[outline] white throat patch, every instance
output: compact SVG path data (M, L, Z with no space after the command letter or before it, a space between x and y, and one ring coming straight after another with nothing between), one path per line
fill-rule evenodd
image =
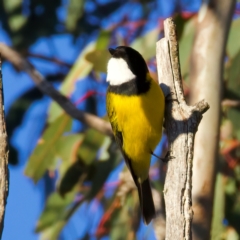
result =
M127 82L135 78L137 77L135 76L129 68L126 61L124 59L120 58L111 58L108 63L107 70L107 80L110 84L111 85L119 85Z

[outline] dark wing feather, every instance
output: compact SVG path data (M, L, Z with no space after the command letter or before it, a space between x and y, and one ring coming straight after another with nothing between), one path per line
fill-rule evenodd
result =
M156 213L155 215L155 210L150 183L149 178L148 178L141 183L139 182L137 177L134 172L131 163L131 159L127 156L123 150L123 139L122 132L118 131L117 131L115 135L115 137L116 141L120 148L125 160L125 162L128 167L130 171L134 181L137 187L139 198L141 209L145 224L149 224L154 217L155 219Z

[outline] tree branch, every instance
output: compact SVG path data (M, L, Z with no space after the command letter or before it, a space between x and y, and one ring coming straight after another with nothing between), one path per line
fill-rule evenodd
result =
M37 58L40 59L52 62L56 64L64 66L68 68L71 68L72 66L72 64L67 63L56 58L52 57L50 57L39 54L28 52L27 55L29 57Z
M48 82L45 79L27 60L23 58L15 51L6 45L0 42L0 51L3 57L7 60L12 63L14 67L20 71L24 71L29 75L36 85L43 93L47 95L59 104L62 109L73 118L74 118L106 135L112 136L112 130L110 124L102 119L96 116L79 110L75 107L73 103L58 91Z
M3 91L2 72L2 68L1 56L0 59L0 239L1 239L4 223L5 207L7 202L8 192L9 179L8 172L8 144L5 120L4 115L4 104Z
M194 137L203 114L210 107L204 99L193 106L187 106L184 96L182 85L179 58L178 45L176 37L176 27L171 18L169 18L164 21L165 38L161 39L157 44L157 62L159 81L167 99L165 116L166 132L168 136L170 154L174 157L168 162L168 166L164 189L164 194L166 210L166 240L179 239L192 239L192 235L191 230L193 214L192 209L192 196L191 192L192 188L192 172L193 150Z

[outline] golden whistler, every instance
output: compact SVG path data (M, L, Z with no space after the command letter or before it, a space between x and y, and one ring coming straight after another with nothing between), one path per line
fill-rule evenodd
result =
M145 61L139 52L129 47L124 46L120 46L115 49L109 49L111 56L107 68L107 80L109 83L107 94L107 111L116 141L120 148L127 166L130 171L138 191L143 219L145 224L149 224L155 216L155 210L149 178L149 171L151 155L161 138L165 104L164 94L158 84L151 78Z

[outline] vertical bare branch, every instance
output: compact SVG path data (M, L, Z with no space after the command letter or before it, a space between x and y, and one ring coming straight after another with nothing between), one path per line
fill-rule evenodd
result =
M199 12L195 38L191 57L190 78L191 82L190 93L191 103L196 102L203 98L207 100L211 107L210 111L206 113L196 135L195 142L193 170L193 208L194 212L193 231L194 239L209 239L211 226L213 199L217 160L218 156L219 134L220 115L221 107L221 99L223 71L223 62L225 54L225 47L233 11L236 0L231 0L227 1L223 0L211 0L204 1Z
M8 193L8 151L7 136L5 120L4 115L4 109L3 92L2 71L1 64L2 66L1 59L1 55L0 57L0 237L1 239L4 223L5 207L6 205Z
M192 213L192 197L191 193L192 187L192 171L193 149L194 137L203 114L209 107L207 103L203 100L193 106L187 106L184 98L181 80L180 65L179 60L178 45L176 37L176 28L171 18L169 18L164 21L165 38L161 39L157 44L157 61L159 80L160 83L168 100L167 100L165 116L165 126L168 137L170 153L173 157L168 163L168 168L164 188L164 194L166 209L166 240L179 239L192 239L191 227L193 214Z

